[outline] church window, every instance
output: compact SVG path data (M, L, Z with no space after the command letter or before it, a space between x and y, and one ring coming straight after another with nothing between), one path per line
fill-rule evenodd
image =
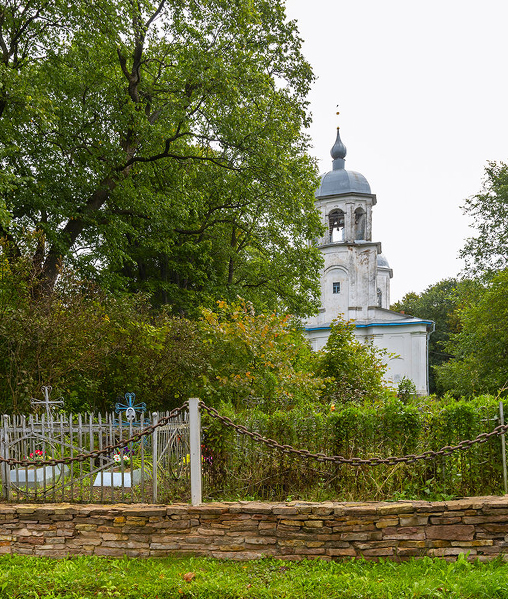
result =
M381 289L378 288L377 291L377 303L378 307L382 307L382 293Z
M329 228L330 241L331 243L343 241L344 237L345 216L343 210L337 209L330 212L329 217Z
M366 215L365 211L361 208L357 208L354 213L355 219L355 240L365 240L366 234Z
M336 294L340 293L340 282L333 282L333 293Z

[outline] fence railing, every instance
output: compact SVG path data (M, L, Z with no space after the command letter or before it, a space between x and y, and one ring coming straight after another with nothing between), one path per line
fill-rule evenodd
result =
M457 496L498 494L506 483L506 466L504 440L508 427L503 421L502 403L491 402L477 407L460 402L455 406L426 411L400 404L368 410L344 409L342 413L280 413L271 417L259 413L240 418L228 409L231 419L202 404L202 409L207 414L205 424L205 456L203 461L205 497L218 500L244 498L280 501L288 498L306 500L337 500L436 499Z
M0 421L0 455L5 459L0 465L1 494L6 500L21 501L84 502L97 503L120 502L145 502L172 501L177 493L187 494L190 465L189 426L187 411L182 411L177 416L166 421L170 413L152 413L150 420L141 416L137 422L122 419L122 414L59 414L52 416L1 416ZM152 428L148 434L138 435L148 427ZM137 435L137 439L128 441Z
M508 430L500 403L500 417L484 421L498 420L499 424L469 440L463 439L453 444L399 456L350 456L298 448L275 440L234 422L195 398L172 412L164 414L153 413L150 420L140 417L138 422L123 420L121 415L59 415L55 417L21 416L4 416L0 418L0 461L1 491L4 499L18 501L106 502L170 502L175 499L191 500L194 505L202 502L201 478L204 465L205 476L226 474L228 478L253 479L253 462L270 466L266 482L275 475L281 482L281 471L293 472L295 466L303 472L309 462L331 468L329 482L346 480L344 467L349 467L354 477L372 466L395 468L386 475L391 478L399 466L424 464L431 462L444 464L444 457L461 455L474 448L478 449L489 440L501 439L504 455L504 435ZM228 458L231 451L220 454L208 446L202 456L201 411L235 437L249 440L253 448L234 452L235 465ZM504 482L506 486L505 460L503 460ZM427 477L429 471L426 467L420 473ZM325 470L315 470L319 479Z

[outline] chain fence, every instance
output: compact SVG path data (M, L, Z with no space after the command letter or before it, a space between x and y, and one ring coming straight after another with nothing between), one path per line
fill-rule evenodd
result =
M508 430L508 424L498 426L488 433L482 433L470 440L464 440L457 444L445 446L435 451L430 450L419 454L412 454L382 458L377 457L365 459L358 457L347 458L340 455L327 455L323 453L313 453L309 450L299 449L287 444L282 444L273 439L264 437L256 432L248 430L245 426L234 423L229 417L223 416L214 408L200 401L200 408L207 412L210 416L239 433L284 453L315 460L319 462L328 462L338 464L365 465L375 466L380 465L394 465L400 463L413 463L420 460L430 460L450 455L454 452L468 450L472 445L485 443L491 439L505 434ZM184 411L188 409L188 402L186 402L166 416L161 418L155 423L134 434L129 438L93 451L57 459L37 460L6 458L0 455L0 462L12 466L36 466L67 464L74 462L81 462L101 456L110 454L116 450L126 447L146 436L152 435L155 430L165 425Z
M498 494L503 487L504 469L502 463L504 434L508 431L497 411L499 404L492 402L461 402L438 405L420 402L415 405L390 404L372 409L359 406L348 406L334 412L316 413L312 410L281 411L269 416L255 410L241 417L226 405L218 410L202 402L200 406L203 417L203 469L204 495L209 500L257 499L262 500L362 501L404 499L448 499L466 496Z
M354 499L379 499L383 488L383 499L397 487L386 483L389 478L403 480L408 473L407 469L400 471L396 468L417 463L435 462L436 466L411 473L422 489L440 468L445 477L445 458L503 436L508 430L508 425L500 424L490 431L432 450L395 455L368 457L336 455L326 451L327 447L307 436L308 444L322 451L301 450L293 444L280 442L234 421L203 401L199 401L200 412L209 416L203 432L201 466L210 491L207 499L256 498L277 500L293 497L303 498L310 488L304 488L312 477L321 488L327 487L330 495L348 486L357 486L360 475L371 478L373 492L369 496L362 495ZM9 477L8 469L13 467L18 482L18 471L44 467L60 468L63 482L66 467L87 470L80 478L87 481L90 488L94 485L93 476L100 476L100 487L104 488L104 473L111 469L111 481L113 477L112 455L148 438L151 445L156 442L159 430L159 446L167 424L184 414L189 409L189 401L179 407L133 434L130 428L128 438L120 438L117 442L104 444L89 451L72 451L71 455L35 460L19 456L0 455L0 467L4 469L3 481ZM190 449L186 449L170 462L164 465L165 470L178 468L180 472L169 477L174 481L180 479L180 490L190 481ZM24 493L26 497L33 495L39 500L55 486L46 486L46 474L44 474L44 489ZM212 438L208 435L211 421L219 423L224 429ZM392 467L390 471L382 468L383 474L376 480L367 471L373 467ZM228 429L234 438L232 445L227 446L224 442ZM72 477L69 492L61 495L61 500L72 500ZM157 497L157 475L153 479L153 497ZM189 494L187 488L179 498L170 494L169 498L180 500ZM240 438L248 439L252 448L238 442ZM111 501L118 499L111 484ZM353 466L353 469L337 470L338 466ZM131 501L138 501L134 493L131 489ZM155 472L160 464L155 458L154 465ZM319 468L310 465L313 461L320 464ZM105 499L101 490L100 502ZM343 450L349 445L346 439ZM145 455L144 445L141 453ZM122 467L122 486L124 476ZM116 438L110 435L109 440Z
M236 424L229 418L221 415L217 410L201 402L200 407L206 411L211 417L220 421L223 425L231 428L238 433L249 437L273 449L300 457L328 463L371 466L386 465L394 465L402 463L410 464L422 460L430 460L451 455L452 453L469 449L472 445L486 443L489 439L503 435L508 431L508 425L500 425L488 433L482 433L472 440L464 440L453 446L445 446L436 451L429 450L417 455L412 454L396 457L381 458L377 457L367 459L356 457L348 458L338 455L327 455L323 453L313 453L304 449L298 449L287 444L281 444L273 439L263 437L258 433L248 430L245 426Z

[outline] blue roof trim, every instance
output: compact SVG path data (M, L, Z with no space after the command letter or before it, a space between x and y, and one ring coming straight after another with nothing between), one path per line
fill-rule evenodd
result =
M435 324L431 321L419 320L415 322L386 322L380 323L360 324L356 324L354 328L366 328L378 326L378 327L391 326L404 326L410 324L421 324L430 325ZM304 331L332 330L330 326L322 326L320 327L306 327Z
M393 322L381 323L361 324L355 325L356 328L366 328L376 326L403 326L409 324L423 324L430 325L434 323L431 321L419 320L416 322Z

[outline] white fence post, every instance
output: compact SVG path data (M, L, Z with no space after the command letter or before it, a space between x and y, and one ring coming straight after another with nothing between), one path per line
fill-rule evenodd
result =
M202 483L201 460L201 420L199 408L199 398L189 398L189 425L190 447L190 464L191 486L191 499L192 505L198 505L202 503Z
M506 452L505 437L505 433L501 434L502 457L503 477L504 489L504 493L508 495L507 467L506 460ZM503 403L501 400L499 403L500 425L504 425L504 408Z
M8 422L8 415L3 415L3 431L0 430L0 455L6 459L10 458L9 453ZM0 478L2 486L2 492L3 498L10 500L10 469L8 463L0 463Z
M152 492L152 500L155 505L158 500L158 481L157 477L158 471L158 430L159 429L155 428L152 434L152 485L153 483ZM152 416L152 425L155 425L158 421L158 413L153 411Z

